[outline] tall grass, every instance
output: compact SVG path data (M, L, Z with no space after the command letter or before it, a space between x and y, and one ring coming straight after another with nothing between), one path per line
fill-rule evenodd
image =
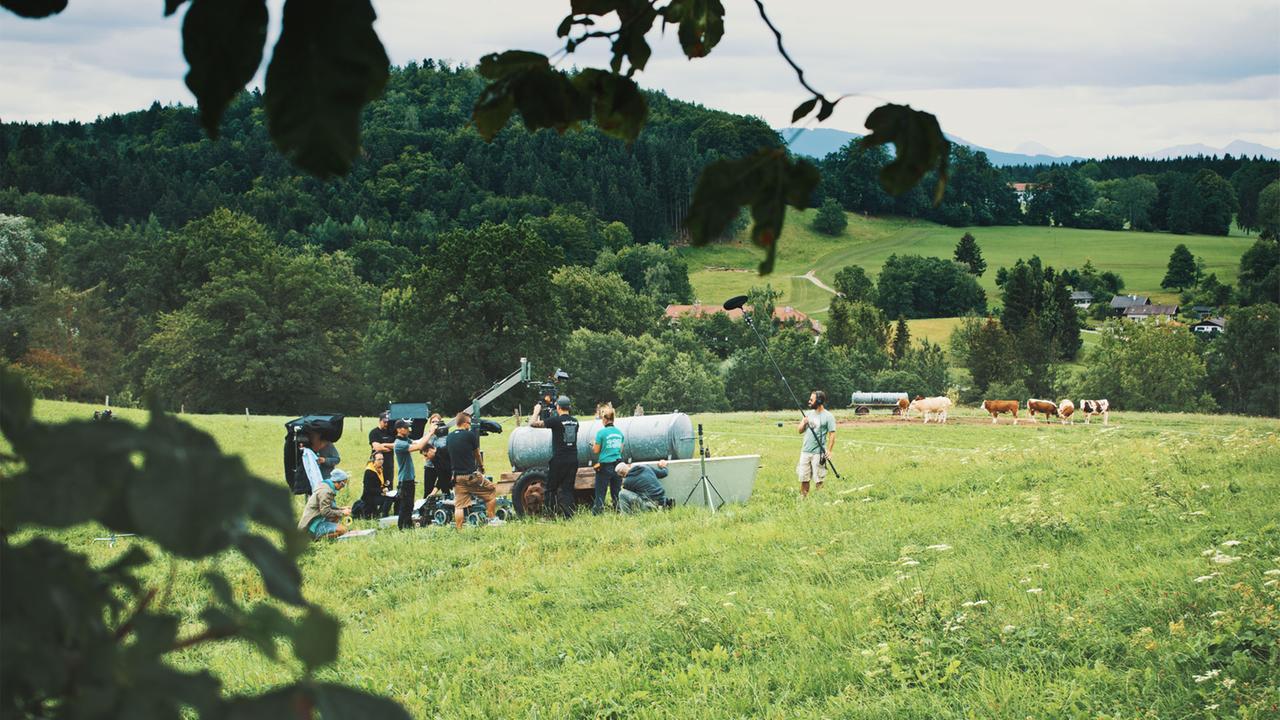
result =
M638 517L580 516L566 522L521 522L493 529L381 531L369 539L315 545L302 559L306 594L343 617L342 656L326 677L396 697L417 717L831 718L1274 717L1280 702L1280 623L1276 611L1280 557L1280 422L1235 417L1114 413L1111 426L990 425L972 408L945 426L841 414L835 461L844 476L804 501L797 497L793 470L800 445L787 413L701 415L713 454L760 453L762 466L752 501L712 515L690 507ZM279 418L191 417L273 482L279 481ZM245 645L233 643L187 653L180 662L216 671L233 689L268 689L289 674ZM192 619L207 596L194 567L181 566L171 604ZM235 578L242 599L264 596L248 565L229 555L216 561ZM108 562L125 548L92 541L92 528L65 534L97 562ZM353 418L339 447L351 471L365 439ZM36 413L45 419L88 414L88 406L40 402ZM506 462L502 436L484 440L491 470ZM150 575L163 583L169 565L160 561Z

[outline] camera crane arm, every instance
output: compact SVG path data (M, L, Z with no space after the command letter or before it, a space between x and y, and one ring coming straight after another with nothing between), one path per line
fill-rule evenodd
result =
M531 366L527 358L521 358L519 368L504 379L497 382L487 390L473 399L469 408L473 418L478 418L482 409L509 390L521 384L529 383L532 378ZM456 418L450 418L446 424L446 428L453 428Z

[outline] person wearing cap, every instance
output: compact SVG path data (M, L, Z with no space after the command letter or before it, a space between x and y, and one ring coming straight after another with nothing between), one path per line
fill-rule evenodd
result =
M397 476L397 490L398 528L403 530L414 528L412 517L416 482L416 474L412 454L428 444L431 436L427 433L417 440L411 440L412 421L408 419L400 419L395 421L396 440L392 444L398 467Z
M668 475L666 459L660 461L655 465L633 465L626 463L618 463L614 471L622 477L623 485L619 503L621 511L625 513L633 513L656 509L666 505L665 489L659 479Z
M351 508L336 507L336 495L346 484L346 475L339 477L335 476L321 481L318 487L309 497L298 525L298 529L306 531L315 539L334 539L346 533L346 527L340 523L342 518L351 515Z
M383 460L383 471L386 478L396 477L394 449L393 445L397 436L391 425L391 419L389 413L385 411L379 415L377 425L370 430L368 437L371 451L380 453Z
M551 502L555 513L566 518L572 516L574 509L574 494L578 460L577 445L579 422L571 413L571 399L563 394L556 400L556 416L543 420L541 404L535 405L530 420L530 427L551 429L553 450L544 497Z
M489 525L496 526L506 524L496 516L496 486L485 477L479 435L471 426L472 415L469 411L463 410L455 417L455 426L447 437L447 447L451 465L454 495L454 518L456 527L460 530L464 526L466 510L472 503L472 499L484 502Z

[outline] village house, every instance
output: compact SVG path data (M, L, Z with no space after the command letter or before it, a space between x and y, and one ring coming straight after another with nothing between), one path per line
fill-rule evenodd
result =
M1094 300L1093 294L1088 291L1073 291L1070 295L1070 299L1073 305L1079 309L1088 309Z
M1178 314L1179 305L1134 304L1125 308L1122 314L1125 319L1141 322L1151 319L1158 323L1169 322Z
M1150 300L1148 296L1128 295L1116 295L1111 300L1109 304L1109 308L1114 315L1122 315L1126 309L1130 307L1150 305Z
M1207 317L1191 325L1192 331L1199 334L1210 335L1221 333L1225 330L1226 321L1224 317Z

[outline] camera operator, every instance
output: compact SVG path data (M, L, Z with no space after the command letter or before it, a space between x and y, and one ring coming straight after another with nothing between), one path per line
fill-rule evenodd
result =
M667 505L665 490L658 478L667 477L667 460L661 460L655 465L634 465L619 462L614 471L622 477L623 485L619 503L621 511L628 514L657 509Z
M427 446L421 451L426 459L424 467L424 496L443 495L453 490L452 468L447 447L447 433L442 417L437 413L433 413L429 419L425 431L431 438Z
M571 413L571 399L563 394L556 400L556 415L544 421L542 404L535 405L530 421L531 426L537 428L549 428L552 433L553 452L549 468L545 498L551 501L555 513L566 518L571 517L574 511L574 494L577 469L577 443L579 422Z
M461 530L464 524L465 510L471 503L471 497L484 502L489 525L496 526L506 524L496 516L496 486L484 476L483 456L480 451L480 434L471 428L471 413L464 410L456 416L455 427L448 435L447 445L453 472L455 500L454 518L457 529Z
M383 463L383 472L386 477L395 477L395 459L393 445L397 436L391 425L390 413L385 411L379 415L377 425L370 430L368 437L371 451L379 453L382 457Z
M811 477L815 484L814 490L821 489L826 475L826 462L834 446L836 430L836 422L834 417L825 407L826 393L820 390L816 390L811 393L808 404L811 409L797 425L797 431L803 435L802 449L797 469L803 498L808 496Z
M396 439L393 444L394 451L399 467L397 476L398 486L397 492L398 528L402 530L414 528L412 514L415 494L416 476L412 455L430 442L431 434L424 433L423 437L415 441L409 438L412 427L412 420L400 419L395 422Z

